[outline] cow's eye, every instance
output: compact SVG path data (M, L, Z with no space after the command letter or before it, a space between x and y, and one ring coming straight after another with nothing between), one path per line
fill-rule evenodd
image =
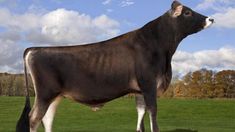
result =
M184 16L192 16L192 12L188 10L184 12Z

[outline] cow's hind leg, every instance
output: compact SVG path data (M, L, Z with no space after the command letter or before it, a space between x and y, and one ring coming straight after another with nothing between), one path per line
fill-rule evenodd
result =
M32 109L30 112L29 117L30 115L30 132L37 132L37 129L40 124L41 121L47 110L50 103L50 102L39 99L36 97L33 108Z
M59 96L53 100L48 109L45 115L42 120L43 121L44 129L45 127L45 132L52 132L52 125L54 117L56 110L57 107L62 98L63 97Z
M52 91L47 87L43 87L44 89L44 91L37 90L39 91L37 92L41 94L36 95L34 105L31 111L29 117L30 115L30 132L37 132L37 129L42 120L48 109L50 105L56 98L57 96L58 98L58 93ZM48 94L45 94L46 93Z
M138 114L138 118L136 131L139 132L143 132L145 131L144 124L144 116L146 111L146 107L143 95L136 95L136 107Z

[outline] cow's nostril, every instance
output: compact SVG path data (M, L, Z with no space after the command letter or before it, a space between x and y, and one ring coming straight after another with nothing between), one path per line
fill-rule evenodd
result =
M210 18L209 21L212 21L210 22L214 23L214 19Z

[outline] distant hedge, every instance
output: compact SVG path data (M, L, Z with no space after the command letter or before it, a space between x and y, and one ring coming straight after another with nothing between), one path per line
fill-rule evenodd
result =
M0 73L0 95L3 96L24 96L25 94L25 90L26 90L25 86L24 75L22 74L14 74L4 73ZM34 93L33 86L31 79L29 79L30 96L31 94L33 97Z

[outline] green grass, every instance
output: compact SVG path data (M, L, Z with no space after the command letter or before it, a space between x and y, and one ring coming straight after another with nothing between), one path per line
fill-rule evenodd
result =
M161 99L158 101L159 107L158 115L158 120L161 132L235 132L235 100L231 100L221 99L212 100L180 99ZM128 98L121 98L106 104L102 109L96 112L91 111L89 107L67 100L63 100L58 109L55 120L54 125L54 132L134 132L136 125L136 119L137 121L134 99ZM0 132L13 132L15 129L15 125L18 118L23 108L24 102L24 97L0 97ZM147 132L150 132L149 127L149 123L148 116L146 116L145 121ZM44 131L40 127L40 132Z

